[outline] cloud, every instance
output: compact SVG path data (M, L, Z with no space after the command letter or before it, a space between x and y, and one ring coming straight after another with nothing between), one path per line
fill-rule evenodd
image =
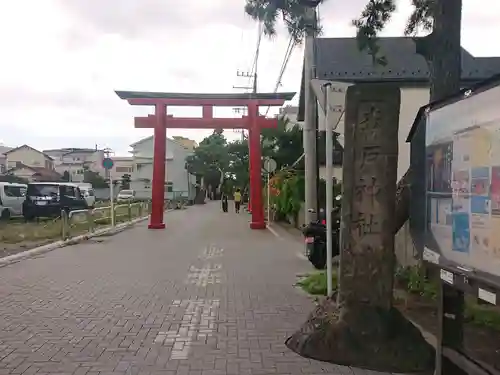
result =
M39 1L19 0L3 2L0 8L0 44L2 48L0 83L0 129L2 141L12 146L29 143L38 148L94 146L103 143L123 154L133 141L152 134L151 129L133 129L133 116L151 113L151 109L132 107L117 98L113 90L138 90L184 92L242 92L232 87L252 84L247 78L236 77L236 70L251 70L257 36L257 25L243 13L244 0L127 0L49 0ZM464 0L463 44L471 53L481 55L500 55L500 46L477 42L487 35L497 35L500 31L497 20L500 13L500 3L484 0L481 7L471 0ZM354 36L351 20L359 15L367 0L352 0L347 3L334 0L328 0L319 8L325 37ZM287 31L280 27L274 40L265 38L261 44L258 87L260 91L270 91L274 89L288 43ZM297 91L300 85L303 47L297 45L281 81L280 91ZM383 35L401 35L411 8L409 0L400 0L398 11ZM200 140L209 132L169 130L170 135L183 134ZM224 115L231 115L231 109L227 109ZM181 113L174 107L173 114Z
M208 1L196 0L143 0L139 1L135 0L106 1L98 0L74 0L70 1L60 0L59 3L62 8L81 22L83 26L90 27L101 33L115 33L127 38L136 38L164 32L167 30L171 31L174 38L181 34L194 28L205 27L222 24L245 28L253 28L252 23L244 13L242 1L212 0Z

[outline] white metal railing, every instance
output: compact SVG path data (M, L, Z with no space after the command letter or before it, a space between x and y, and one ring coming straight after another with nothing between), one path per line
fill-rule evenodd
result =
M69 239L76 228L81 226L84 232L93 233L98 225L108 224L112 227L116 226L117 221L122 222L130 222L135 218L139 218L149 214L151 206L150 202L135 202L137 203L119 204L112 206L99 207L91 209L74 210L68 212L64 210L61 211L61 235L63 240ZM81 232L77 234L83 234Z

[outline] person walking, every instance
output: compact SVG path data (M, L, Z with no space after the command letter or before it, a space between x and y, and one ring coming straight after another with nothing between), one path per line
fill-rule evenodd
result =
M228 198L226 194L224 193L223 193L221 198L222 204L222 208L223 212L228 212Z
M241 195L240 189L239 188L235 190L234 196L235 212L238 213L240 212L241 200L242 196Z

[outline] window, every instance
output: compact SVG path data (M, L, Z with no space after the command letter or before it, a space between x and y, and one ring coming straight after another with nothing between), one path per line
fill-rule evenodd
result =
M90 196L94 196L94 193L93 189L89 189L88 191L88 195Z
M79 192L75 187L71 186L64 186L60 187L62 188L63 195L70 197L76 197L80 196L78 194Z
M28 185L27 194L30 196L39 196L37 197L46 196L57 196L59 193L59 185L39 184L30 184Z
M173 192L173 183L171 182L166 182L165 185L165 192Z
M9 197L23 197L25 194L25 190L27 190L23 187L17 186L10 186L6 185L8 186L4 186L4 191L6 196Z
M133 167L116 167L116 172L119 173L128 173L132 172Z

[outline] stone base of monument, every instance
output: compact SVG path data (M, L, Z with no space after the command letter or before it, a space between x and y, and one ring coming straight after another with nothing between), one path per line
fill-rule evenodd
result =
M433 347L426 342L420 331L395 308L385 311L362 305L352 307L336 305L335 296L320 303L299 330L285 341L288 348L302 356L317 360L376 371L408 374L412 373L429 374L433 373L435 354Z

